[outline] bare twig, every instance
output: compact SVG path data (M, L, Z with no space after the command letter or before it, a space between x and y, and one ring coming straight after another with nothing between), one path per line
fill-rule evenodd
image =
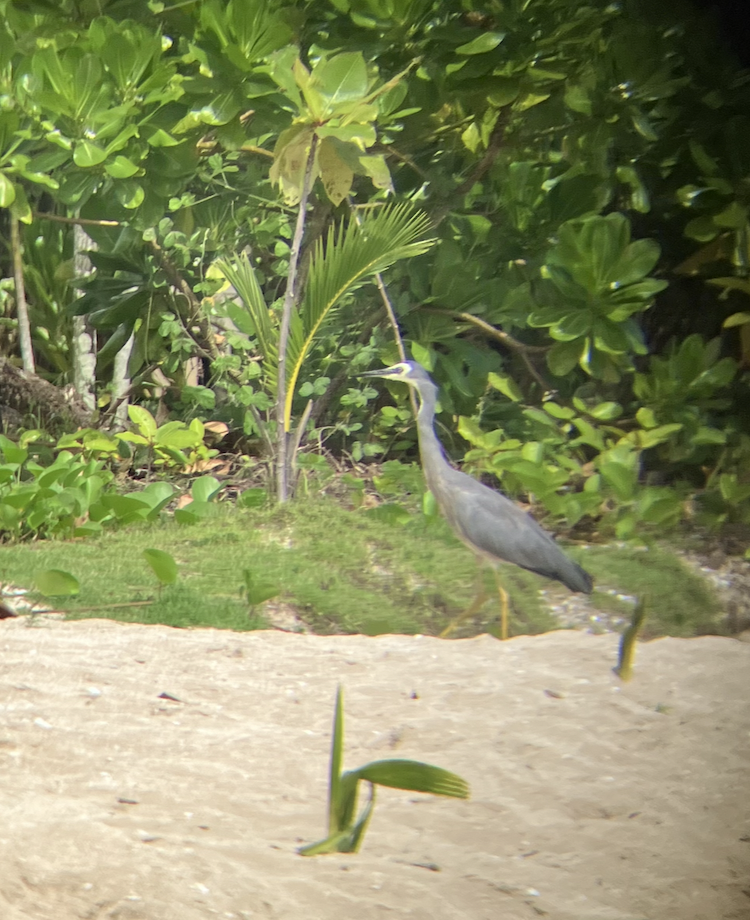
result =
M449 316L453 318L470 324L480 329L488 336L498 341L519 355L531 376L545 391L549 389L548 384L533 365L530 355L547 353L552 346L533 346L519 341L509 334L493 326L480 318L468 313L428 307L422 307L429 312Z
M126 226L118 221L110 220L104 220L75 217L69 217L43 212L33 212L34 219L43 219L61 223L85 226L113 227Z
M495 327L478 317L472 314L444 309L429 307L421 307L425 311L454 318L473 325L485 332L489 337L494 338L509 348L519 353L534 354L540 354L548 352L551 346L534 346L519 341L509 334Z

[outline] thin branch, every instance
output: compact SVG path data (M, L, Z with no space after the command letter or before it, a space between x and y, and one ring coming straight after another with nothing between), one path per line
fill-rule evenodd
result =
M534 366L529 355L547 353L552 346L538 346L528 345L517 340L509 334L493 326L480 318L468 313L428 307L423 307L426 311L437 314L450 316L455 319L459 319L481 329L485 334L501 343L518 354L525 365L532 378L546 391L550 388L547 383Z
M540 354L548 352L552 346L534 346L519 341L509 334L495 327L478 317L468 313L430 307L422 307L421 309L434 314L450 316L478 327L490 337L494 338L509 348L521 354Z
M69 217L53 214L46 212L33 212L34 219L43 219L61 223L84 226L115 227L126 226L120 222L111 220L105 220L91 219L76 217Z
M296 284L297 272L305 226L307 205L312 183L312 176L318 138L314 131L311 139L301 192L296 224L291 249L286 288L279 334L279 347L276 415L277 421L277 499L280 504L288 501L288 484L287 433L285 416L286 390L286 356L292 313L298 301Z

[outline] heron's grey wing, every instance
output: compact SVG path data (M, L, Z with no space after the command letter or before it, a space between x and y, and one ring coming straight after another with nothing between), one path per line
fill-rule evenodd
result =
M444 508L444 512L462 539L483 555L509 562L565 584L572 591L590 593L593 588L592 578L564 553L549 534L528 514L524 512L506 497L463 473L454 470L450 485L450 508Z

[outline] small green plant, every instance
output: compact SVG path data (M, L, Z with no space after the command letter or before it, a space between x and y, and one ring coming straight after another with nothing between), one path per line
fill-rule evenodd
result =
M621 680L625 682L631 680L633 673L633 665L637 638L645 622L647 609L644 597L637 604L630 624L623 633L619 647L618 664L614 671Z
M132 405L128 409L129 417L136 430L116 435L117 440L124 441L146 448L148 464L164 468L183 469L200 460L207 460L216 455L219 451L206 448L204 443L205 427L199 419L194 419L188 427L183 421L172 420L159 427L149 411L142 406ZM189 456L182 452L186 449L190 451Z
M243 574L244 584L240 589L240 596L246 600L250 608L250 612L254 613L256 607L268 600L279 595L281 590L279 586L258 578L254 572L250 569L244 569Z
M164 586L173 585L176 583L178 575L178 569L176 561L172 555L163 551L152 548L148 548L143 551L143 556L159 582L159 594Z
M375 805L375 785L382 785L402 789L466 799L470 795L468 783L459 776L436 766L412 760L395 759L372 762L356 770L341 773L344 733L343 690L338 686L333 725L329 787L329 816L328 837L318 842L302 847L297 851L302 855L311 856L337 852L351 853L359 850ZM369 798L360 815L355 819L360 779L369 783Z
M76 577L65 571L57 569L47 569L35 573L34 580L37 590L45 597L61 597L78 595L80 591L80 585Z
M175 511L175 520L181 524L193 524L214 514L216 510L215 500L222 488L222 484L216 479L208 474L194 481L191 488L192 501Z

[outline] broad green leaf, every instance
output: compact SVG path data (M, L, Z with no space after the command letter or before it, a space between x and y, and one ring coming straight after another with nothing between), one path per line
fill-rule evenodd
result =
M16 197L16 191L14 183L0 171L0 207L7 208L13 203Z
M607 401L598 404L588 410L590 415L594 418L600 421L611 421L617 419L622 413L622 407L618 402Z
M116 179L121 179L130 178L138 172L139 167L126 157L118 154L111 162L105 164L105 171L111 176Z
M260 488L247 488L238 497L237 502L240 507L251 508L257 508L262 507L268 502L268 493L266 489Z
M589 93L583 86L574 84L568 84L565 91L564 100L566 106L572 110L588 116L592 115L592 105Z
M547 364L552 374L560 377L565 376L571 372L577 365L585 348L585 340L580 339L566 342L562 341L556 342L546 356Z
M186 427L182 422L175 421L166 424L158 429L155 439L155 446L179 450L189 448L197 448L202 442L202 438L195 432Z
M82 140L76 144L73 154L73 160L78 167L87 168L97 166L106 160L107 156L106 150L90 141Z
M461 777L447 770L429 764L410 760L394 759L373 762L351 772L359 778L381 785L402 789L460 798L468 798L470 794L469 786Z
M543 403L543 407L546 412L554 418L562 420L571 420L575 415L575 411L571 408L566 406L562 406L552 401L547 401Z
M737 201L733 201L727 207L717 214L713 215L713 221L718 226L736 230L742 227L747 223L748 211L746 207L741 205Z
M359 163L363 171L371 180L375 188L393 191L393 186L390 171L387 165L384 155L379 154L375 155L363 155L359 157Z
M243 591L244 596L250 606L254 607L261 604L270 599L279 595L281 591L279 586L257 578L251 570L246 569L243 573L245 585Z
M150 134L146 138L147 143L151 146L156 148L175 147L182 143L171 135L162 129L157 129ZM220 121L219 124L225 123Z
M312 77L316 86L326 98L330 110L334 110L342 103L362 98L367 94L368 86L367 68L362 52L344 52L322 61L313 69Z
M156 421L149 411L143 407L132 404L128 406L128 414L130 419L138 428L141 435L149 439L153 439L157 431Z
M149 504L152 514L149 515L150 519L155 511L157 513L171 501L175 493L174 487L169 483L161 480L148 484L138 495L139 499Z
M604 479L613 489L618 499L622 501L630 501L634 496L637 480L637 474L636 470L615 461L611 461L600 464L599 471Z
M309 125L298 124L282 132L276 145L274 155L274 160L269 172L269 177L272 182L279 185L286 203L292 205L298 203L300 196L314 128Z
M178 569L176 561L170 554L160 550L152 548L143 549L143 556L157 578L162 585L172 585L176 583L178 575Z
M130 495L108 494L103 495L101 499L102 506L108 510L113 512L118 521L141 519L145 521L150 510L150 505L147 500L140 497L140 493Z
M500 392L509 399L514 402L519 402L523 397L521 390L513 379L506 375L500 375L493 372L488 373L488 384Z
M45 597L72 596L79 594L80 590L80 585L77 579L70 573L57 569L48 569L35 573L34 579L37 590Z
M641 426L646 429L650 429L655 428L658 424L655 414L652 409L642 406L636 411L636 419Z
M744 325L750 322L750 312L740 312L730 315L723 323L723 328L729 328Z
M191 488L191 493L194 501L199 503L210 502L214 500L223 487L221 483L212 476L207 475L201 477L194 482Z
M120 203L129 210L133 210L139 207L143 202L145 198L145 190L141 184L129 179L124 179L115 183L114 188L115 194Z
M502 42L505 37L505 33L499 32L484 32L469 42L459 46L455 50L457 54L469 56L486 53L494 49Z
M671 440L673 436L683 428L682 423L672 423L647 430L638 430L631 432L627 435L625 440L633 444L638 448L643 450L648 449Z

